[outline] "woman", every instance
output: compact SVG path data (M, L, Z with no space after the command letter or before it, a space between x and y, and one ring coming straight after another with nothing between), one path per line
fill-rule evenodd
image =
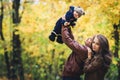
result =
M93 56L90 56L90 54L86 60L84 67L85 76L85 80L104 80L105 75L107 72L110 66L111 60L112 57L109 49L109 45L108 41L106 37L100 34L93 37L92 47L92 50Z

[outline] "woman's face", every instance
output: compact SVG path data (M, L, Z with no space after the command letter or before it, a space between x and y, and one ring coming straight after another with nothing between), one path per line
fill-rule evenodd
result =
M95 37L93 41L92 46L93 52L94 50L97 54L100 48L100 44L99 41L97 37Z

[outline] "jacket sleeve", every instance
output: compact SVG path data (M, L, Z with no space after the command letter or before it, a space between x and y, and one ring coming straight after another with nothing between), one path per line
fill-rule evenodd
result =
M66 12L65 17L66 21L69 22L70 22L70 19L73 18L74 6L70 6L70 9Z
M86 57L88 51L86 46L84 46L78 43L78 42L71 38L71 36L69 36L73 33L70 33L68 27L62 26L62 30L61 35L62 33L62 39L65 44L74 52L77 54L81 54L81 56L80 56L83 61Z
M69 11L68 11L65 16L66 21L69 22L70 22L70 20L72 17L73 13Z
M94 59L86 59L86 60L83 71L86 73L92 72L100 68L103 64L103 58L99 56L95 57L92 58Z

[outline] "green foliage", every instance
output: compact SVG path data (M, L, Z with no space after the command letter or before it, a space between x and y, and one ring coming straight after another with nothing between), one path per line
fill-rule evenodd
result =
M115 64L111 64L110 68L107 73L105 77L107 80L117 80L118 74L118 69L116 65Z
M2 69L0 74L0 78L1 77L6 75L6 67L4 66L6 66L4 58L4 55L2 54L0 54L0 61L3 61L1 62L0 62L0 66L1 64L0 69Z

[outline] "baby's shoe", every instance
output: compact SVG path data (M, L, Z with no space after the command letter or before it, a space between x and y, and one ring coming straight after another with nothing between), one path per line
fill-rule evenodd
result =
M56 42L60 43L61 45L63 43L62 38L62 36L57 36L57 38Z
M55 39L56 35L52 32L49 36L49 38L51 41L55 41Z

